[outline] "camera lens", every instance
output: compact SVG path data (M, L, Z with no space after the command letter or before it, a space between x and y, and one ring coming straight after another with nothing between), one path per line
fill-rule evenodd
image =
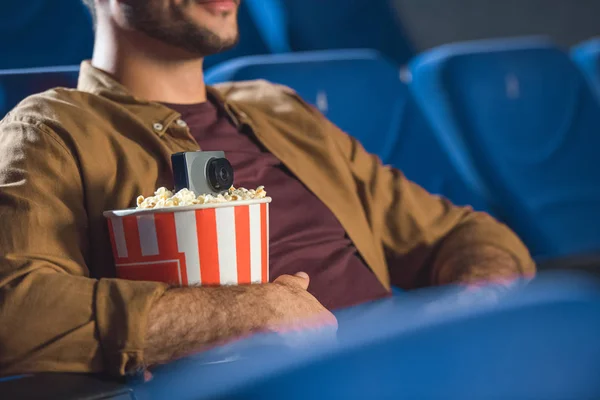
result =
M208 162L207 171L208 182L210 185L216 192L228 190L233 184L234 179L233 168L228 160L224 158L219 158L217 159L213 159Z

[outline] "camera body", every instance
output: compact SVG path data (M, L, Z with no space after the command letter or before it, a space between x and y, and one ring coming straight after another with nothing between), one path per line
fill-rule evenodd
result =
M195 152L182 152L171 155L175 187L176 191L186 188L193 191L196 195L209 194L216 195L228 190L233 185L234 179L234 173L233 168L230 163L225 157L225 153L221 151L213 152L206 152L199 151Z

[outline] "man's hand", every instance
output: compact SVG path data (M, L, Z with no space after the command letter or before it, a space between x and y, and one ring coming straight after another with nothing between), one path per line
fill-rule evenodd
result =
M181 357L215 344L256 332L280 332L319 327L325 325L337 327L337 322L334 316L317 301L307 290L309 283L308 274L299 273L294 276L281 276L272 283L262 285L184 288L176 288L169 290L157 301L149 315L146 333L146 346L144 350L144 357L147 365L162 363Z
M267 330L278 332L326 326L333 326L337 327L337 321L333 314L326 309L307 291L309 284L309 277L305 272L301 272L293 276L284 275L276 279L267 292L267 301L271 307L274 307L271 313L272 318L267 322L266 327Z
M462 284L474 287L484 286L490 284L508 287L512 286L516 280L525 278L530 280L535 274L535 265L521 266L515 258L508 253L492 246L477 246L475 247L466 247L446 258L436 260L434 268L434 282L439 285L452 284Z

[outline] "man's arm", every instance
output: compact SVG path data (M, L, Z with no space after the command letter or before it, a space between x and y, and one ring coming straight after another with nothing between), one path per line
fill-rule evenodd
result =
M398 170L381 164L379 158L365 151L358 141L342 132L314 110L317 118L321 118L324 128L345 155L355 177L360 197L368 204L365 208L374 230L381 235L389 262L392 283L405 288L452 283L471 283L483 281L512 280L522 276L530 277L535 274L535 265L527 249L518 237L507 227L485 213L475 212L469 207L457 207L445 199L431 194L409 180Z
M309 317L321 318L333 325L335 320L305 289L308 280L298 277L285 277L273 284L250 287L170 289L164 284L152 282L138 282L115 279L91 279L85 261L89 240L83 188L77 164L65 143L45 126L9 117L0 123L0 375L42 371L65 372L106 372L122 375L199 349L210 344L259 330L272 330Z
M523 270L516 258L507 251L488 245L480 245L456 250L452 256L447 256L446 259L439 257L435 259L433 267L434 275L432 280L435 284L444 285L458 282L464 284L475 286L480 284L491 283L500 285L509 284L516 278L524 277L531 278L535 272L532 268L526 268Z
M314 326L338 326L335 317L328 311L307 291L309 279L305 273L300 273L294 276L285 275L278 278L271 284L262 285L202 288L183 288L170 290L157 301L150 312L146 334L145 360L148 365L163 363L187 355L208 345L221 343L226 340L256 332L284 331L310 328Z

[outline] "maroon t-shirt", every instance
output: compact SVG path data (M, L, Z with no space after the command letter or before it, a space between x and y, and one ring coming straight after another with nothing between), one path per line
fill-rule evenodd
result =
M269 196L273 198L270 208L270 276L272 280L283 274L292 274L302 271L308 273L311 279L309 290L327 309L337 309L388 296L388 292L360 257L356 249L338 220L330 210L290 172L282 162L264 148L250 132L239 132L222 108L210 102L190 105L166 104L171 108L179 112L203 151L224 151L234 170L236 187L254 188L264 185Z

